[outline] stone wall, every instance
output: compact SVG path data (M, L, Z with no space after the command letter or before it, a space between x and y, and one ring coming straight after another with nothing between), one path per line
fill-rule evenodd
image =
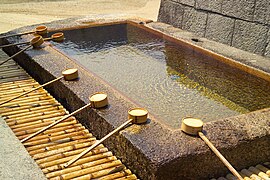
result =
M159 12L158 21L170 24L176 27L193 32L199 36L214 40L237 48L261 55L270 57L270 0L161 0L161 3Z

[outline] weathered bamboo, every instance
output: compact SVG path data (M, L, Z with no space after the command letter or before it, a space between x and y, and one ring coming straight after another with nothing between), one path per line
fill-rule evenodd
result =
M85 130L85 127L82 126L80 127L67 129L62 131L59 131L48 134L40 134L40 135L33 138L31 139L34 140L44 139L46 138L55 136L60 135L67 134L78 131L83 130ZM21 136L18 136L19 141L20 140L28 136L29 135L25 135Z
M29 77L29 79L25 80L17 81L9 82L0 84L0 88L5 87L12 85L19 85L31 83L36 82L33 78Z
M56 142L45 143L40 145L36 145L28 147L25 148L31 153L33 152L33 153L35 154L39 153L38 149L39 151L41 148L45 148L46 151L46 149L51 150L61 148L66 146L73 145L79 143L91 141L88 139L81 139L79 140L75 140L70 142L54 143ZM36 150L38 152L36 153L34 153ZM60 125L59 123L58 127ZM60 123L63 124L65 123ZM38 159L37 161L39 161Z
M71 126L67 127L61 127L57 129L56 130L52 128L53 129L49 129L51 130L47 132L44 132L38 136L32 139L38 140L36 139L41 139L49 136L53 136L62 134L66 134L72 132L80 130L84 130L86 128L83 126ZM31 133L20 135L16 135L19 133L14 134L19 138L17 139L22 139L26 137L30 134L37 131L38 130L42 128L37 128L33 131L31 128L32 133ZM25 130L24 133L26 132ZM28 130L27 132L29 132Z
M45 104L51 103L52 104L57 102L53 99L48 99L50 100L42 100L35 103L31 102L22 103L18 103L8 106L4 105L3 109L4 108L14 108L26 106L26 107L30 107L32 106L33 108L36 103L38 106L41 106Z
M238 180L238 178L233 175L229 173L229 174L226 175L226 179L229 180Z
M107 152L95 153L95 155L93 155L93 152L97 152L105 150L104 149L104 148L102 145L100 148L96 149L90 153L86 155L86 157L73 164L71 167L82 164L86 162L89 162L89 157L94 156L101 158L99 159L112 156L112 152L108 151ZM61 165L69 160L75 156L69 156L67 157L63 157L65 158L58 159L48 162L40 164L39 165L40 168L42 169L52 167L50 168L54 168L51 166L56 166L62 168Z
M109 174L115 173L116 172L121 171L125 169L125 166L122 164L121 164L117 166L112 168L105 169L95 172L91 174L92 176L92 178L99 178L103 176L105 176Z
M62 107L60 103L56 102L58 103L49 104L41 106L28 107L27 109L27 107L23 107L15 109L8 109L0 110L0 114L3 116L16 115L20 115L22 113L33 112L37 110L40 110L45 109L49 107Z
M15 129L19 128L26 127L38 124L40 123L49 122L51 123L56 121L57 120L61 119L61 117L57 116L58 117L53 117L45 119L38 120L33 122L29 122L21 124L11 125L9 125L12 130Z
M67 114L65 113L67 112L59 112L59 111L52 114L50 114L39 116L28 118L16 120L12 120L6 123L11 127L14 125L24 124L27 123L31 122L35 122L39 121L44 122L44 120L55 117L61 117Z
M86 154L90 151L96 147L108 138L114 134L122 129L134 120L132 119L130 119L124 123L114 130L108 134L100 140L96 142L96 143L91 146L86 150L67 163L63 166L65 167L68 167L69 166L75 162Z
M24 144L25 146L29 146L45 143L52 142L66 138L68 138L71 140L69 141L75 140L81 138L91 138L92 136L91 134L84 132L76 132L74 133L66 134L57 136L44 139L32 141L26 142ZM70 136L72 137L69 137Z
M6 121L9 120L13 119L13 120L26 117L33 115L31 116L39 115L43 113L46 114L51 114L49 113L57 111L62 112L64 112L69 113L61 106L51 106L53 107L48 107L43 109L39 109L35 111L27 111L19 114L9 115L4 116Z
M270 169L268 169L268 168L264 166L259 164L259 165L256 166L256 168L264 172L269 176L270 176Z
M110 173L99 178L97 179L102 180L112 180L126 176L130 175L132 174L130 170L128 169L127 169L120 171L121 172ZM81 179L79 178L81 177L77 178L77 180Z
M244 180L253 180L251 179L247 176L241 172L238 173L243 177Z
M38 164L43 168L49 167L53 165L47 163L50 163L52 161L57 160L61 158L72 156L73 156L80 153L81 152L85 149L87 148L81 148L83 149L72 150L74 151L69 151L61 153L44 158L36 160L37 164ZM108 149L101 145L100 147L102 148L99 149L95 149L97 150L92 151L90 155L102 153L108 152ZM46 163L48 164L45 164Z
M21 75L23 76L12 77L4 79L0 79L0 84L3 83L15 81L26 80L24 79L29 79L29 76L27 75Z
M5 86L4 87L0 87L0 90L2 91L6 90L5 91L7 90L14 89L22 89L26 87L30 87L29 86L31 87L40 85L36 82L30 82L27 84L21 84L15 85L17 84Z
M59 176L51 179L55 180L64 180L73 178L87 174L94 173L92 172L102 171L100 170L105 169L113 167L120 165L121 165L121 161L119 160L115 160L117 161L108 162L110 163L105 163L101 165L98 165L93 167L87 168L80 170L78 170L78 171L65 174Z
M72 125L61 127L55 127L49 130L42 133L44 136L44 134L48 134L60 131L63 131L67 129L72 129L80 127L85 127L80 124L74 124L76 125ZM27 134L31 134L43 128L41 126L40 128L36 128L28 130L17 132L14 133L15 135L19 137L29 135Z
M69 168L63 169L59 168L53 169L55 168L48 168L42 169L43 173L48 175L46 175L47 178L51 178L57 176L69 173L78 171L83 169L92 167L117 160L118 159L114 156L102 158L98 155L95 155L88 158L90 160L88 160L89 162L76 166L74 166ZM95 158L92 157L96 156L95 157ZM55 167L57 167L56 165ZM54 173L51 173L52 172ZM50 173L52 174L49 174Z
M34 128L41 127L45 127L55 121L46 121L48 122L39 123L33 124L35 123L30 123L33 125L28 125L25 127L13 128L12 130L13 132L17 132L25 130L28 130ZM59 123L57 127L64 126L68 124L71 125L69 124L73 124L77 123L77 120L74 119L70 120L72 119L68 120L68 118L66 121L61 123L60 125ZM55 117L54 119L56 119Z
M269 176L265 173L261 171L260 170L255 168L255 167L252 166L248 168L249 171L256 174L260 177L265 180L270 180Z
M3 98L10 98L15 96L24 92L23 88L22 90L21 88L19 92L13 92L15 91L5 94L1 94L0 98L2 99ZM33 95L37 95L39 93L44 93L44 91L42 90L37 90L31 93L27 96L27 95L24 97L28 97ZM32 89L30 86L29 89Z
M30 93L43 87L48 85L49 84L54 83L52 82L58 81L64 77L65 76L61 76L44 84L34 88L23 93L11 98L10 99L0 103L0 107L1 106L8 103L9 102L15 99Z
M41 97L51 97L51 95L45 92L38 92L40 93L36 93L29 95L29 94L19 98L15 100L14 101L14 102L18 102L29 99ZM1 98L1 101L4 101L10 98L11 97L5 97Z
M97 140L93 137L92 141L81 143L79 144L75 144L71 146L68 146L56 149L48 149L47 151L41 152L38 153L33 155L34 160L35 159L39 159L51 156L58 154L63 153L70 151L77 150L84 148L90 145L95 144L93 143Z
M71 116L73 116L75 114L88 107L91 107L91 103L88 104L80 108L73 112L68 115L65 116L59 120L53 123L37 132L31 135L26 138L25 138L22 140L21 141L22 143L28 140L41 133L47 130L48 129L49 129L59 123L63 121Z
M242 173L247 176L254 180L262 180L260 177L246 169L242 169L241 172Z

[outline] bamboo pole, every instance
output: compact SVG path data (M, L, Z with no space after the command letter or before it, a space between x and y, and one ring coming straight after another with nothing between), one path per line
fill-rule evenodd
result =
M31 123L26 126L13 128L12 129L13 132L18 132L20 131L32 129L32 128L45 127L52 123L53 122L59 118L52 118L52 119L41 123L37 122L39 123ZM67 119L66 121L59 124L58 127L61 126L65 126L67 124L73 124L77 123L77 120L73 118L71 119ZM68 122L69 121L71 122Z
M130 170L128 169L124 169L126 170L122 170L122 171L111 174L106 175L99 178L99 180L112 180L123 177L127 176L132 174ZM79 180L80 176L79 178L76 180ZM75 180L77 178L73 179Z
M62 107L60 103L56 102L58 103L49 104L45 104L42 106L26 107L22 107L14 109L8 109L0 110L0 114L3 116L18 115L22 114L20 113L34 112L38 110L47 109L45 108L52 107L60 107L58 108Z
M111 168L107 169L103 169L99 171L91 173L93 179L94 178L99 178L103 176L105 176L109 174L115 173L116 172L121 171L127 168L122 164L119 164L121 165Z
M75 158L70 161L64 165L64 167L68 167L69 166L75 162L86 154L90 151L96 147L108 138L114 134L122 129L134 120L132 119L130 119L124 123L114 130L108 134L96 143L91 146L86 150L80 154Z
M118 159L114 156L102 158L102 157L98 155L94 155L97 157L93 158L94 156L89 157L89 162L76 166L71 167L66 169L62 169L56 168L58 169L48 168L42 169L43 173L48 175L46 175L47 178L51 178L57 176L69 173L78 171L83 169L92 167L103 164L108 163L114 161L115 161Z
M12 85L16 85L27 84L31 82L32 84L32 82L36 82L33 78L29 77L29 79L25 80L11 82L5 83L0 84L0 88L5 87Z
M91 138L91 135L87 134L84 134L80 135L76 135L72 137L65 137L67 138L59 137L54 137L53 140L51 138L49 139L40 140L27 142L24 143L24 146L31 146L45 143L54 142L58 142L59 140L60 144L62 140L65 140L66 143L67 139L69 141L71 141L84 138Z
M45 92L41 92L37 93L29 94L19 98L19 99L14 100L14 102L22 101L25 100L33 98L42 97L40 98L45 97L51 97L51 95ZM5 98L0 98L2 102L3 101L8 99L11 97L3 97Z
M81 149L93 144L97 140L93 137L91 137L92 139L92 141L90 141L78 144L75 144L71 146L66 146L58 149L54 149L48 150L47 151L35 154L33 156L34 159L40 159L44 158L58 154L63 153L70 151L73 151Z
M76 124L74 125L70 125L62 127L56 127L56 126L51 129L47 131L46 131L43 133L41 134L48 134L53 133L59 131L63 131L67 129L71 129L81 127L85 127L80 124ZM36 128L23 131L15 132L15 135L19 137L21 136L25 136L29 134L31 134L43 128L41 127L37 128Z
M41 124L47 122L51 123L56 121L62 118L60 117L50 117L52 118L43 119L32 122L29 122L22 124L9 125L12 130L14 129L23 128L21 127L26 127L34 125L40 125L38 124L43 125ZM30 129L29 127L28 129Z
M251 179L247 176L241 172L238 173L243 177L244 180L253 180Z
M209 147L217 156L224 164L238 179L243 180L243 179L240 175L232 166L224 157L215 147L202 132L198 132L198 134Z
M41 115L42 113L47 114L48 114L55 111L63 112L61 111L67 112L64 108L60 106L55 106L57 107L50 107L34 111L28 111L18 114L4 116L6 120L6 121L10 119L18 119L26 117L32 115L30 116Z
M33 134L22 140L21 141L22 143L41 133L52 127L68 118L71 116L73 116L75 114L88 107L91 107L91 103L90 103L86 105L73 112L70 114L65 116L59 120L53 123L39 131Z
M136 180L138 178L134 175L135 174L131 175L121 178L116 179L118 180Z
M76 155L83 151L83 150L87 148L85 147L80 148L74 147L71 151L69 147L71 146L66 146L61 148L63 152L59 152L58 154L51 155L43 158L41 159L36 160L36 161L40 166L41 168L45 168L50 167L57 164L52 164L52 161L59 160L57 159L65 158ZM108 149L106 148L102 145L101 146L100 144L99 149L95 150L97 151L92 151L92 154L89 155L91 155L108 152ZM79 141L81 145L82 144L87 144L88 142L84 141L86 142ZM95 141L96 139L93 137L91 141ZM72 143L71 141L70 143Z
M60 135L67 134L78 131L83 130L85 130L85 127L82 126L80 127L67 129L60 131L53 132L48 134L40 134L40 135L33 138L31 139L34 140L44 139L46 138L55 136ZM21 135L23 136L18 136L19 141L20 140L28 136L29 135Z
M90 157L93 156L93 152L99 152L100 152L100 153L96 153L95 155L98 155L99 159L102 158L108 157L112 156L112 152L109 151L105 152L101 152L99 151L103 151L104 150L104 146L100 146L100 148L96 149L90 153L84 158L77 162L72 166L80 165L86 162L88 162ZM48 162L41 164L39 164L39 166L41 169L48 168L53 168L53 166L61 167L61 165L69 160L75 156L69 156L67 157L63 157L65 158L58 159Z
M7 62L19 54L32 47L32 45L30 45L26 47L21 50L8 58L0 63L0 66Z
M98 165L93 167L87 168L74 172L72 172L58 176L59 177L51 178L54 180L62 180L71 179L82 175L89 174L94 172L99 171L106 168L106 169L109 168L114 167L120 165L121 165L121 161L119 160L115 160L117 161L113 161L108 163L101 164L103 165Z
M61 76L44 84L32 89L32 90L27 91L23 93L12 98L10 98L10 99L0 103L0 106L13 100L20 97L30 93L34 91L50 84L59 80L63 78L65 76Z
M37 116L30 118L26 118L24 119L14 120L6 123L11 127L14 125L24 124L27 123L40 121L42 122L47 119L57 117L62 117L67 113L65 112L56 112L56 113L39 116Z

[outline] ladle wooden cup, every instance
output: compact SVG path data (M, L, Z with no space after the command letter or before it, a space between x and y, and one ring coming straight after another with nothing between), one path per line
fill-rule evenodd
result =
M243 180L243 179L241 176L226 159L215 147L202 132L203 127L203 123L200 119L190 118L184 118L182 121L181 130L186 133L192 135L199 135L199 136L209 147L223 163L238 179Z
M29 136L21 140L21 144L22 143L30 139L43 132L56 125L70 117L84 109L88 107L96 108L100 108L104 107L108 105L108 101L107 94L100 92L98 92L89 97L90 103L84 106L73 112L72 113L65 116L51 124L44 128Z
M31 47L36 48L40 46L42 44L43 44L44 41L42 37L41 36L37 36L35 37L30 41L30 45L21 50L8 58L7 59L0 63L0 66L4 64L5 63L19 54L23 52Z
M13 34L5 36L0 37L1 38L6 38L14 36L19 36L28 34L35 33L39 35L43 35L47 33L48 31L46 26L42 25L40 26L38 26L34 29L36 30L21 33Z
M139 124L145 123L147 120L148 112L146 109L142 108L133 108L128 111L128 118L129 120L124 123L114 130L108 134L100 140L95 143L84 151L71 160L65 164L64 165L65 168L69 166L74 163L83 156L102 143L104 141L114 134L122 129L130 123Z
M62 42L64 39L64 33L60 32L59 33L55 33L49 38L43 38L43 41L49 41L51 40L57 42ZM12 46L25 44L29 44L32 42L30 41L26 42L24 42L9 44L0 46L0 48L4 48Z
M45 86L50 84L63 78L68 81L70 81L74 80L78 78L78 70L76 69L68 69L63 71L62 72L62 76L59 77L55 79L44 84L30 90L16 96L5 101L0 103L0 106L2 106L2 105L11 101L25 95L30 93Z

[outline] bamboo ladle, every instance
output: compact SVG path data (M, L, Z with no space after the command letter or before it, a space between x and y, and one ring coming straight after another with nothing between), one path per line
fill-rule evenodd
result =
M185 118L182 120L181 129L182 131L188 134L193 135L199 135L199 136L209 147L223 163L238 179L243 180L243 179L241 176L226 159L215 147L202 132L203 127L203 123L200 119L190 118Z
M146 109L142 108L133 108L128 111L128 118L129 120L122 124L117 128L108 134L100 140L95 143L84 151L71 160L65 164L63 166L66 168L75 162L83 156L99 145L104 141L114 134L122 129L130 123L141 124L146 122L147 120L148 112Z
M18 55L19 54L23 52L31 47L36 48L43 44L44 40L43 40L42 36L37 36L35 37L30 41L30 45L21 50L8 58L0 63L0 66L7 62L11 59Z
M42 129L31 135L21 140L21 144L22 143L30 139L43 132L56 125L70 117L84 109L88 107L96 108L100 108L104 107L108 105L108 101L107 94L100 92L98 92L89 97L90 103L89 103L73 112L72 113L65 116L51 124Z
M54 33L54 34L50 36L52 37L47 38L43 38L44 41L49 41L51 40L57 42L62 42L64 39L64 33L60 32L56 33ZM0 46L0 48L3 48L12 46L25 44L29 44L32 42L30 41L26 42L24 42L9 44Z
M67 81L71 81L77 79L78 77L78 70L76 69L69 69L62 71L62 76L59 77L44 84L32 89L18 95L7 100L0 103L0 107L6 103L7 103L20 97L30 93L41 88L50 84L59 80L63 78Z
M19 36L29 34L35 33L39 35L43 35L47 33L48 31L46 26L42 25L40 26L38 26L34 29L36 30L21 33L13 34L0 37L1 38L6 38L14 36Z

